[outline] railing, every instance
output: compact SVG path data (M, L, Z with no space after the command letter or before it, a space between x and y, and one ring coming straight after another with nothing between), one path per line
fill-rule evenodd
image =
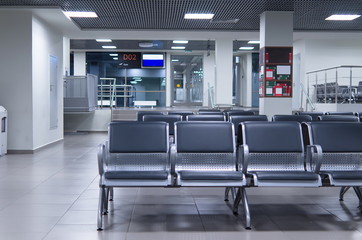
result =
M308 91L307 91L302 83L300 83L300 86L302 91L301 98L301 102L300 111L303 111L303 96L307 97L306 98L306 111L310 111L309 110L308 106L311 106L311 110L314 111L316 108L313 102L308 93Z
M362 66L343 65L309 72L307 74L307 87L308 85L307 94L309 101L313 104L319 103L326 104L343 104L362 103Z

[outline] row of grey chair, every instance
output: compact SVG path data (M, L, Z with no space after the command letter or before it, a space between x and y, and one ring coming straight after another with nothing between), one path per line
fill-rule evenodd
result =
M190 111L171 111L166 114L164 112L156 111L141 111L137 112L137 121L143 121L143 116L146 115L175 115L181 115L184 121L189 116L201 116L205 115L204 119L205 118L209 118L214 117L217 121L223 117L227 120L228 120L230 116L239 115L255 115L254 111L233 110L231 110L226 112L222 112L219 110L211 110L213 109L209 110L199 111L196 115L194 112Z
M227 122L175 122L175 143L170 146L168 139L168 124L161 122L118 122L109 124L109 138L106 143L99 145L98 157L100 180L100 189L98 219L98 230L103 229L103 215L108 213L108 201L112 196L113 187L147 187L151 186L168 187L226 187L225 196L227 200L230 190L233 194L233 211L236 215L241 200L245 216L246 228L251 228L251 218L246 190L247 187L267 187L278 186L301 187L313 187L332 186L353 187L362 207L362 193L360 189L362 185L362 124L358 123L322 122L313 122L305 124L310 144L305 148L301 124L297 122L244 122L237 127L242 134L238 136L238 144L235 144L234 124Z

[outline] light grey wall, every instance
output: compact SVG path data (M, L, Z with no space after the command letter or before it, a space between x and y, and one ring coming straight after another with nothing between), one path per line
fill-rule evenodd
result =
M8 149L13 150L33 150L33 118L32 77L32 13L24 11L0 11L0 27L1 31L0 44L0 105L3 105L8 111Z
M32 60L33 66L32 70L33 118L33 150L59 140L63 138L63 55L63 36L61 33L57 32L35 17L33 17L32 24ZM57 57L58 68L57 69L57 105L58 119L57 128L53 129L50 129L50 56L54 56Z

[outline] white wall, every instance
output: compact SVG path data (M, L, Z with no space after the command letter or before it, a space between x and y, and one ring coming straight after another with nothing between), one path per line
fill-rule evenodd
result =
M33 52L32 57L33 67L32 71L33 83L33 130L33 150L58 140L63 139L63 78L63 35L55 31L35 17L33 17L32 26L33 29L32 34L33 39L32 44ZM58 63L57 73L58 79L58 95L58 127L55 129L50 129L50 56L54 56L57 57Z
M33 149L33 118L32 79L32 13L24 11L0 11L0 28L1 32L0 43L0 105L3 105L8 111L8 150L26 150Z
M216 104L225 105L232 105L232 90L233 68L233 39L221 38L220 39L216 39L215 44L215 54L216 72L215 95L215 100Z
M85 76L86 74L86 52L74 52L74 76Z

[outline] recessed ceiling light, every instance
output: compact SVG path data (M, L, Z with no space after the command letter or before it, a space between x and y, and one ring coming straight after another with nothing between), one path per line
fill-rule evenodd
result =
M258 40L252 40L247 43L249 44L260 44L260 41Z
M239 50L252 50L255 48L253 47L240 47Z
M332 15L330 16L324 20L329 20L344 21L348 21L353 20L361 16L362 15Z
M112 42L112 40L110 39L96 39L97 42Z
M66 16L70 18L70 17L85 18L94 18L98 17L96 13L94 12L75 11L65 11L67 12L63 12Z
M102 46L102 48L109 49L114 49L118 47L114 46Z
M176 49L181 50L185 49L185 46L172 46L171 49Z
M173 40L173 43L178 44L188 44L188 40Z
M115 57L112 59L117 60L118 60L118 57Z
M212 19L214 15L215 14L199 14L187 13L186 15L185 13L184 19Z
M179 60L177 59L173 59L170 61L175 62L179 62Z
M117 57L119 55L117 54L108 54L112 57Z

